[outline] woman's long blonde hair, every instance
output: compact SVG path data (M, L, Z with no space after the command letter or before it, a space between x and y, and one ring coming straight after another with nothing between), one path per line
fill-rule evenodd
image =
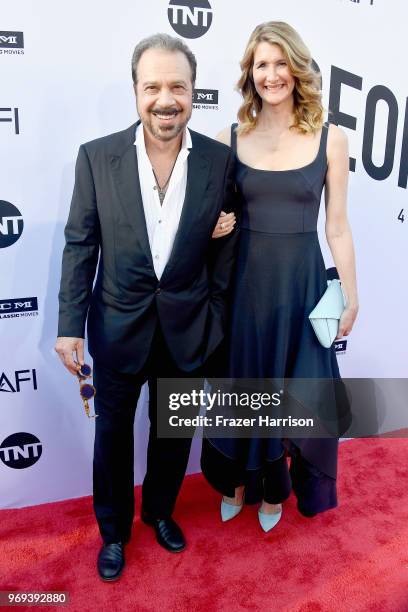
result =
M258 25L251 35L240 65L242 72L241 76L237 84L237 88L244 100L238 112L239 126L237 132L241 134L247 133L255 128L262 105L262 100L256 90L252 75L254 60L255 49L260 42L267 42L271 44L277 44L282 50L295 81L294 96L294 124L290 127L302 133L314 133L320 129L324 121L324 110L322 105L320 85L320 74L313 69L311 54L301 38L294 28L285 22L272 21Z

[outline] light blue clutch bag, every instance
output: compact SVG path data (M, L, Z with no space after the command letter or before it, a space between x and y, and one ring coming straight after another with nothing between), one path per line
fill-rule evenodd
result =
M328 287L316 306L310 314L309 319L319 341L322 346L329 349L337 335L339 327L339 321L344 310L345 306L345 300L339 279L334 279L328 282Z

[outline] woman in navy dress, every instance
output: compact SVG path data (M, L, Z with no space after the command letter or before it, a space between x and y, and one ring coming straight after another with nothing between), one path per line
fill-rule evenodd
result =
M325 186L326 220L326 236L346 299L346 307L340 321L338 338L349 335L358 311L353 242L346 211L346 204L349 163L347 139L341 128L324 123L319 75L313 70L311 54L293 27L283 22L270 22L258 26L251 35L241 65L242 73L238 86L244 100L238 112L239 123L227 127L217 138L233 148L237 157L236 183L242 202L239 245L232 299L228 373L230 377L269 379L340 379L334 347L327 349L321 346L315 335L308 316L327 288L327 276L317 234L317 221L322 191ZM337 506L336 482L338 438L280 439L213 439L204 437L201 465L204 475L213 487L222 494L221 515L224 522L237 515L245 503L260 503L259 520L264 531L268 531L280 520L283 503L294 489L300 513L311 516ZM222 215L214 232L214 238L221 238L231 231L235 223L234 214ZM291 458L290 471L286 456Z

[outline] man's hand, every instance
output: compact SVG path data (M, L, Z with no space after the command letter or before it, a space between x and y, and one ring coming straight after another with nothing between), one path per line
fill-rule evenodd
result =
M61 360L70 373L76 375L81 365L84 365L84 338L62 337L58 337L55 347L55 350L58 354ZM75 359L73 358L75 353Z

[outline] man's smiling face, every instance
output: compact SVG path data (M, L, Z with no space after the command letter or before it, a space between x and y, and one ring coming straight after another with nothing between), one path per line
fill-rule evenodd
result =
M169 141L175 138L183 131L191 116L193 89L190 65L186 56L180 51L169 51L152 48L143 53L137 65L137 80L134 86L136 97L137 109L142 123L146 130L155 138L162 141Z

